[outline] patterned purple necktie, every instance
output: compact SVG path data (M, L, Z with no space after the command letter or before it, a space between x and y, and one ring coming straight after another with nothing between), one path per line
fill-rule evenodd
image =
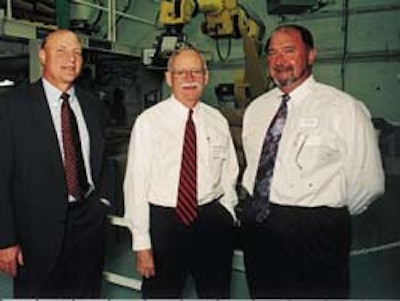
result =
M257 171L253 194L254 200L261 209L256 219L259 223L266 219L269 213L269 204L270 186L272 178L275 161L282 132L285 124L287 113L287 102L291 97L286 94L282 96L282 102L271 123L265 137Z
M64 152L64 168L68 194L73 196L77 200L82 201L88 186L85 168L81 149L81 145L77 123L75 116L69 104L69 94L63 93L61 97L63 101L61 111L61 120L62 136Z
M193 110L190 110L186 124L185 131L183 148L179 183L177 207L175 211L180 220L187 226L191 224L197 217L197 157L196 136L196 132L192 117Z

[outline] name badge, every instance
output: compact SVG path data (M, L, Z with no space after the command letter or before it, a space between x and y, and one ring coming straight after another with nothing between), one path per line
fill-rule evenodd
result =
M314 128L318 126L319 122L319 118L317 117L307 117L309 118L304 118L300 120L300 122L299 126L303 128Z

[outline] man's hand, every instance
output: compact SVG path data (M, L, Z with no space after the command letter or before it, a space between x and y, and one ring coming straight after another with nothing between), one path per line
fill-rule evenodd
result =
M15 277L17 273L17 266L20 265L22 266L24 264L23 259L23 257L21 249L19 246L13 246L6 248L0 249L0 270L8 274L13 277Z
M146 278L149 278L155 275L155 271L154 262L152 251L151 249L146 249L148 250L141 250L136 252L136 260L137 258L136 265L137 271L138 271L140 275Z

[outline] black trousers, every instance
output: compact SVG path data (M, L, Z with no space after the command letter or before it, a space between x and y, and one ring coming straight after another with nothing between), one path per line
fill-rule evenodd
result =
M104 233L106 210L103 204L96 200L86 200L76 205L69 205L67 214L63 244L62 250L57 261L49 274L39 278L37 272L30 268L29 259L26 259L26 264L19 268L17 276L14 280L14 298L99 298L101 289L103 264L104 260Z
M275 205L271 203L271 210L270 215L264 223L251 226L245 226L243 230L244 256L247 280L250 293L252 298L317 298L321 299L328 298L349 298L349 252L351 236L350 216L346 208L334 209L326 207L308 208Z
M231 270L233 251L233 220L231 214L217 201L199 207L199 215L194 224L188 227L182 224L178 219L173 208L167 208L151 205L150 214L150 228L153 252L155 263L155 276L148 279L143 278L142 293L144 298L181 298L183 288L189 273L193 277L197 293L199 298L229 298L230 294Z

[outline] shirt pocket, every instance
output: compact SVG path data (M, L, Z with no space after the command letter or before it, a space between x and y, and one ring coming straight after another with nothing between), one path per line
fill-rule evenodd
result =
M228 141L227 137L210 137L208 142L210 163L214 163L223 160L227 158L228 150Z
M316 170L324 168L329 166L337 162L340 158L340 153L338 148L336 145L334 137L332 135L328 135L304 133L299 133L296 140L295 145L295 164L300 171L304 173L313 172Z

